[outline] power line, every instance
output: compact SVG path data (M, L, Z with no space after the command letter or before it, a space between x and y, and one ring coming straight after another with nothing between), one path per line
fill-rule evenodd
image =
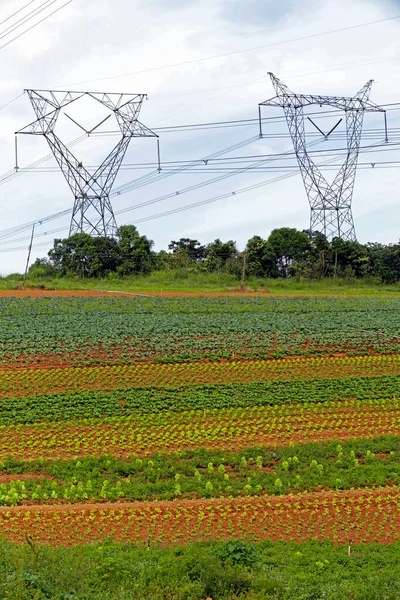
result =
M39 220L43 222L53 219L57 218L62 215L68 214L72 209L68 209L44 218L38 219L32 222L4 230L0 232L0 240L6 237L12 237L16 232L19 233L24 230L32 227L33 224L38 222ZM251 140L245 140L245 141L230 147L226 148L215 153L208 158L216 157L221 155L236 148L244 146L252 141L257 138L251 138ZM87 136L83 135L72 142L73 143L77 143L81 139L83 139ZM43 158L38 160L44 162L48 157L41 157ZM184 167L180 169L177 170L182 170ZM0 183L1 185L1 178Z
M183 174L200 171L205 164L217 163L218 166L238 165L238 163L246 163L251 160L258 159L284 157L291 160L298 160L294 151L289 152L266 154L258 154L252 155L215 158L169 161L164 161L160 163L161 169L164 173L170 171L181 165L186 166L186 168L178 171ZM156 169L159 163L150 162L145 163L129 163L122 165L120 170L135 170ZM18 173L59 173L58 167L28 167L19 167ZM389 142L379 148L379 152L396 151L400 144L400 129L398 133L389 135L392 140L399 139L397 142ZM346 152L346 147L341 148L321 149L310 150L310 154L317 154L321 157L331 155L337 152ZM376 151L376 146L360 146L360 153L367 153L372 151ZM369 140L382 140L382 131L380 135L362 136ZM97 165L85 165L86 170L90 172L95 171L100 167ZM337 136L334 141L347 141L345 136ZM212 171L214 167L203 168L205 172ZM278 139L286 139L291 136L283 137L283 136ZM320 138L320 135L316 133L315 138Z
M205 160L223 160L225 164L229 161L235 160L239 157L233 157L220 159L218 155L225 153L244 144L250 143L246 141L235 146L221 151L204 159L197 159L197 161L192 161L188 163L184 164L184 166L178 169L173 169L164 175L168 176L184 171L190 172L189 169L193 166L193 162L204 163ZM121 186L121 189L117 190L117 195L130 191L137 187L141 187L156 180L155 176L155 175L151 173L140 178L128 183ZM16 231L21 232L24 226L21 227L14 228L11 230L5 230L2 236L0 231L0 238L9 237L15 235ZM51 157L51 153L48 157L44 157L38 161L27 167L26 170L35 168L37 165ZM219 124L224 125L231 124L236 124L240 122L240 120L230 121L214 122L210 124L212 125ZM393 103L391 104L387 104L388 110L398 110L399 103ZM57 218L60 214L63 215L70 213L70 208L55 215L56 216L51 215L48 219ZM208 182L201 182L200 186L208 185L217 181L222 178L216 178ZM260 168L262 167L249 166L245 167L247 171L253 169ZM77 143L82 139L86 139L84 134L81 138L78 138L72 142ZM234 175L240 171L236 168L233 173L228 173L228 176ZM287 152L289 153L282 153L281 156L289 156L294 153ZM271 120L278 121L277 117L272 117L264 120ZM255 122L258 120L256 119L248 120L241 120L246 123L250 121ZM264 158L264 156L255 155L254 158ZM195 125L203 126L208 124L200 123L202 124L193 124ZM275 159L276 159L278 155L269 155ZM7 180L12 177L7 173ZM332 113L337 111L325 111L328 113ZM248 160L253 157L244 157ZM190 190L196 189L193 185ZM318 117L321 116L321 113L317 113ZM387 150L387 148L384 148L379 151ZM321 152L319 149L314 152ZM15 176L14 171L11 175ZM170 164L174 164L172 160ZM183 161L179 161L180 163L185 162ZM326 152L326 150L322 151L322 152ZM180 195L176 194L176 191L174 195ZM375 131L380 131L378 130L372 130ZM192 124L189 126L194 126ZM157 181L159 181L158 177ZM181 193L185 193L184 191ZM149 202L153 202L154 200ZM0 181L1 184L1 178Z
M166 127L162 128L152 127L152 131L160 131L185 129L194 128L210 128L216 126L221 127L238 126L247 126L258 125L258 119L247 119L224 121L205 123L196 123ZM0 176L0 185L4 179L8 180L13 178L27 170L34 169L37 164L33 163L22 168L16 173L13 169ZM313 116L314 120L319 119L323 119L327 115L338 113L338 110L329 110L329 111L310 112L308 116ZM279 123L284 121L284 116L280 117L267 117L262 119L262 123ZM272 138L277 136L282 139L287 139L290 137L288 133L276 134L264 134L262 138L267 139ZM382 105L388 111L395 111L400 109L400 102ZM365 134L371 131L379 135L380 129L364 129ZM85 134L82 137L70 142L71 145L87 138ZM38 160L43 161L53 158L51 153ZM393 136L395 132L400 132L400 128L388 129ZM101 135L114 134L114 132L102 132L95 135ZM10 103L14 101L23 94L11 100ZM190 161L180 161L182 163L192 162ZM205 159L195 159L201 162ZM368 135L363 135L364 139ZM154 167L158 166L154 162ZM179 161L171 161L177 163ZM157 175L158 172L152 175Z
M1 106L0 105L0 110L2 110L10 105L21 97L25 94L25 91L22 92L22 93L18 95L14 98L5 104Z
M224 176L203 182L182 190L154 198L141 204L126 208L116 212L115 214L122 214L139 208L184 194L204 186L236 174L240 174L243 169L234 168L233 172L229 172ZM70 214L71 208L60 212L14 228L0 231L0 240L4 240L32 227L33 223L40 221L45 222ZM268 161L258 161L261 163L268 162L283 157L292 158L293 153L289 151L286 153L267 155L255 155L247 158L268 158ZM337 153L338 150L345 152L347 148L335 149L335 156L325 150L315 150L310 152L321 152L320 157L330 156L330 163L342 155ZM376 151L379 147L379 152L390 150L393 148L382 147L380 143L361 148L366 152L371 152ZM273 168L278 172L283 168L288 168L296 173L297 167L291 165L287 167L274 167L270 168L260 165L260 169L269 170L270 173ZM248 172L253 170L257 172L257 168L253 166L246 167L246 171ZM209 160L221 161L225 161L230 159L217 157ZM365 166L369 166L378 163L365 163ZM394 147L400 144L393 144ZM324 168L329 169L326 165ZM396 161L389 161L392 163ZM320 143L320 141L314 143Z
M292 172L287 172L273 179L271 179L226 193L180 207L138 219L133 223L137 224L188 210L224 199L263 187L270 184L292 177L298 174L298 169L293 168ZM381 161L373 164L373 168L400 168L400 161ZM44 237L56 232L65 231L68 227L62 227L46 232L40 233L35 237ZM25 250L25 247L10 248L2 248L0 252L7 252ZM332 164L332 158L324 163L324 169L332 168L340 165ZM8 243L12 242L23 241L31 238L28 235L27 237L11 240ZM48 246L49 241L34 245L35 248ZM360 163L361 167L367 166L371 169L371 163ZM136 208L140 208L142 205L138 205Z
M159 173L157 170L147 176L152 179L142 182L140 178L119 186L110 196L116 196L129 191L132 191L150 183L158 182L161 180L183 171L190 167L190 162L189 165L183 166L167 173ZM203 161L231 152L254 142L259 139L257 135L238 143L215 153L205 157Z
M37 22L9 41L1 46L0 45L0 50L6 47L14 41L15 41L36 27L48 19L52 16L60 11L68 5L74 1L72 0L68 0L68 1L48 15L47 15Z
M208 199L166 211L153 215L135 220L134 224L137 224L156 219L188 210L224 199L254 190L279 181L290 178L301 173L298 169L297 171L287 173L273 179L268 179L268 180L227 193L212 197ZM327 160L325 164L330 164Z
M27 22L31 20L36 16L42 12L47 8L48 8L53 4L59 0L45 0L39 7L35 8L30 12L4 30L0 32L0 39L2 39L20 27Z
M22 169L17 169L19 170L12 169L0 176L0 186L19 176L21 172L28 172L32 170L52 158L54 156L50 153L33 162L28 165ZM70 148L78 144L88 137L84 134L66 144L66 147Z
M11 15L1 22L0 21L0 26L1 26L8 21L21 12L30 5L37 1L35 0L30 0L30 2L29 2L18 10L11 14Z
M197 63L249 52L262 49L315 38L333 34L340 32L352 30L395 20L399 19L400 15L392 17L368 22L327 31L289 39L253 47L200 58L151 68L102 78L83 81L61 86L58 87L70 87L74 85L81 85L120 78L132 75L140 74Z
M182 195L220 181L224 180L224 179L250 171L256 166L277 160L273 157L268 160L262 160L252 164L244 168L236 169L228 173L223 174L210 180L207 180L198 184L186 187L181 190L160 196L136 205L132 207L128 207L115 212L116 215L123 214L127 212L166 200L171 199L179 195ZM336 160L336 155L327 162ZM320 143L318 140L314 145Z

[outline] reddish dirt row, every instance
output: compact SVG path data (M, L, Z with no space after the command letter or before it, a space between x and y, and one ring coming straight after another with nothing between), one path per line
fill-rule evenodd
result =
M213 292L209 291L201 292L147 292L111 291L87 289L85 290L80 290L32 289L5 290L0 290L0 297L15 297L19 298L30 297L34 298L45 297L74 297L119 296L148 296L171 297L261 297L273 295L276 296L286 296L286 294L271 294L268 292L255 292L250 290L226 292Z
M0 370L0 398L32 396L41 394L89 391L93 390L109 392L118 389L145 388L150 387L165 388L173 386L190 386L197 385L247 383L278 381L321 380L344 377L377 377L387 375L400 375L400 355L391 355L352 357L341 356L309 357L302 357L274 360L261 360L181 363L177 364L139 364L119 366L84 367L71 367L36 370L32 369L10 370Z
M386 544L400 541L400 487L339 492L321 492L290 496L170 501L141 503L46 506L0 508L0 528L4 537L18 543L24 543L27 533L32 540L57 545L71 545L102 540L107 537L124 542L145 543L149 542L164 545L179 544L203 540L224 540L235 537L255 541L263 540L300 542L307 539L330 540L337 544L346 544L349 538L354 544L375 542Z
M237 346L231 349L230 359L221 357L219 348L211 349L205 346L201 351L195 347L190 350L178 341L167 350L157 350L147 343L129 345L130 340L123 340L121 344L107 349L101 346L83 345L74 351L69 352L60 347L60 352L53 354L26 353L10 356L3 356L3 363L0 367L0 371L15 370L60 368L94 366L124 365L157 363L158 364L171 364L177 356L177 362L182 362L182 352L185 357L185 362L190 362L192 355L196 364L215 362L227 363L232 361L276 359L276 353L281 350L289 351L287 345L280 343L275 340L268 340L268 350L265 346L260 355L260 343L254 344L257 336L253 336L252 340L238 340ZM309 341L299 342L294 337L289 350L295 354L285 356L285 360L296 360L302 357L313 356L321 357L372 356L395 354L399 347L398 338L383 341L380 335L376 334L376 340L369 340L368 344L359 345L355 343L350 346L345 340L342 344L322 346L320 340L313 343ZM215 336L214 341L220 341ZM199 358L200 353L204 358ZM167 357L171 362L167 363ZM195 339L194 344L199 340Z
M246 288L242 291L238 290L234 291L219 292L207 291L202 292L198 291L194 292L176 291L165 292L161 291L139 291L135 292L95 290L90 289L82 290L63 290L29 289L7 290L0 290L0 297L15 297L19 298L30 297L34 298L45 297L64 297L87 296L89 297L113 295L120 296L155 296L168 298L181 297L287 297L348 297L352 296L361 297L370 297L370 294L351 293L351 291L342 294L326 292L294 293L278 293L266 291L257 292ZM383 292L380 296L385 296Z
M109 296L110 292L89 290L53 290L31 289L23 289L21 290L0 290L0 297L12 297L21 298L30 297L34 298L47 297L86 297L105 296ZM127 295L122 292L113 292L113 295Z
M42 458L50 459L110 455L117 457L125 457L134 455L149 456L157 452L174 452L202 448L236 450L257 446L272 447L288 446L290 442L297 443L350 440L363 438L368 439L383 435L400 436L399 400L393 399L374 402L360 402L353 400L338 402L327 402L319 406L293 404L275 407L255 407L206 411L191 411L149 414L140 416L116 417L38 423L31 425L4 426L0 428L0 461L10 456L16 459L25 460Z

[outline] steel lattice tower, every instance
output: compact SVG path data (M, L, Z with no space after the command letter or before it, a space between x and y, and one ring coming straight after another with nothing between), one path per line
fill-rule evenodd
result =
M75 196L69 235L76 233L87 233L93 236L114 236L118 230L110 198L110 193L131 139L135 137L159 137L137 119L146 94L118 94L41 90L25 90L28 94L37 118L34 122L16 133L20 134L43 135L46 139L68 184ZM90 96L110 110L110 114L88 132L69 116L69 118L89 135L102 124L114 113L122 135L121 139L93 174L89 173L54 132L57 121L62 109L85 96Z
M260 128L260 138L262 135L261 106L271 106L283 108L311 209L310 231L322 231L330 240L336 237L352 241L356 239L351 206L364 116L364 112L383 112L385 117L385 137L387 142L386 112L368 99L373 81L368 81L362 89L353 97L344 97L295 94L272 73L269 74L277 96L259 104ZM307 152L304 108L313 104L321 106L330 106L345 112L347 151L344 161L332 183L328 183L317 166ZM327 139L340 123L342 119L326 134L310 119L309 119L319 132Z

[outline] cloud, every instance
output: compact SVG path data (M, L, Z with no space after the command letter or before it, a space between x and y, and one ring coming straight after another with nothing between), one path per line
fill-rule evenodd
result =
M224 3L222 11L222 17L241 28L246 27L254 27L261 28L279 24L298 11L298 3L294 0L281 0L279 3L274 0L247 0L245 3L239 0L229 0ZM302 3L302 10L307 11L317 4L317 2L308 0Z

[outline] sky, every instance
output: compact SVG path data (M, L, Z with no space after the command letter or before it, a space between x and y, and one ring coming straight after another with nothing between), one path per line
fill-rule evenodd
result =
M293 156L262 164L262 168L232 173L232 159L229 163L230 172L216 172L217 163L206 159L221 151L220 158L254 157L253 165L259 156L293 151L287 127L280 108L264 107L264 137L258 137L258 104L275 95L268 73L272 72L295 92L305 94L352 96L370 79L374 80L370 98L378 105L400 102L400 18L357 28L353 26L400 16L400 0L280 0L117 0L76 0L0 51L0 275L24 270L31 231L18 232L4 239L2 231L37 220L31 261L46 255L56 237L67 237L70 215L40 225L38 221L47 216L73 207L73 196L53 157L38 168L25 173L23 167L51 152L43 136L18 136L18 174L1 181L1 177L15 167L14 133L36 119L25 89L49 89L148 94L138 119L159 134L162 172L156 173L157 149L155 139L132 139L114 189L142 177L129 191L111 197L118 225L131 223L155 242L154 249L166 249L170 241L189 236L207 244L216 238L235 240L241 250L253 234L266 238L274 228L287 226L305 229L309 226L310 211L307 196ZM399 167L381 168L378 163L400 161L399 146L383 146L383 115L372 113L365 115L362 147L380 144L379 152L371 147L360 154L352 207L358 241L362 242L396 243L399 239ZM317 164L331 160L332 165L324 174L332 180L343 159L329 157L328 150L345 148L343 121L327 143L307 121L308 141L314 145ZM84 165L99 165L119 140L116 135L93 135L70 149ZM88 130L109 113L86 98L65 111ZM4 20L27 4L27 0L2 0L0 7L0 47L16 35L5 31L13 22ZM56 132L65 143L78 137L83 132L63 114L58 120ZM158 129L163 127L237 120L243 122L237 126L180 130ZM388 110L389 142L395 144L399 135L393 130L400 127L400 110ZM148 220L158 214L219 196L227 196L192 209ZM328 131L340 117L316 115L321 130ZM196 160L205 160L200 168L176 168ZM98 132L116 131L111 117ZM46 0L34 0L30 8L16 16L16 20ZM42 16L61 6L67 0L57 0ZM184 191L203 182L202 188Z

